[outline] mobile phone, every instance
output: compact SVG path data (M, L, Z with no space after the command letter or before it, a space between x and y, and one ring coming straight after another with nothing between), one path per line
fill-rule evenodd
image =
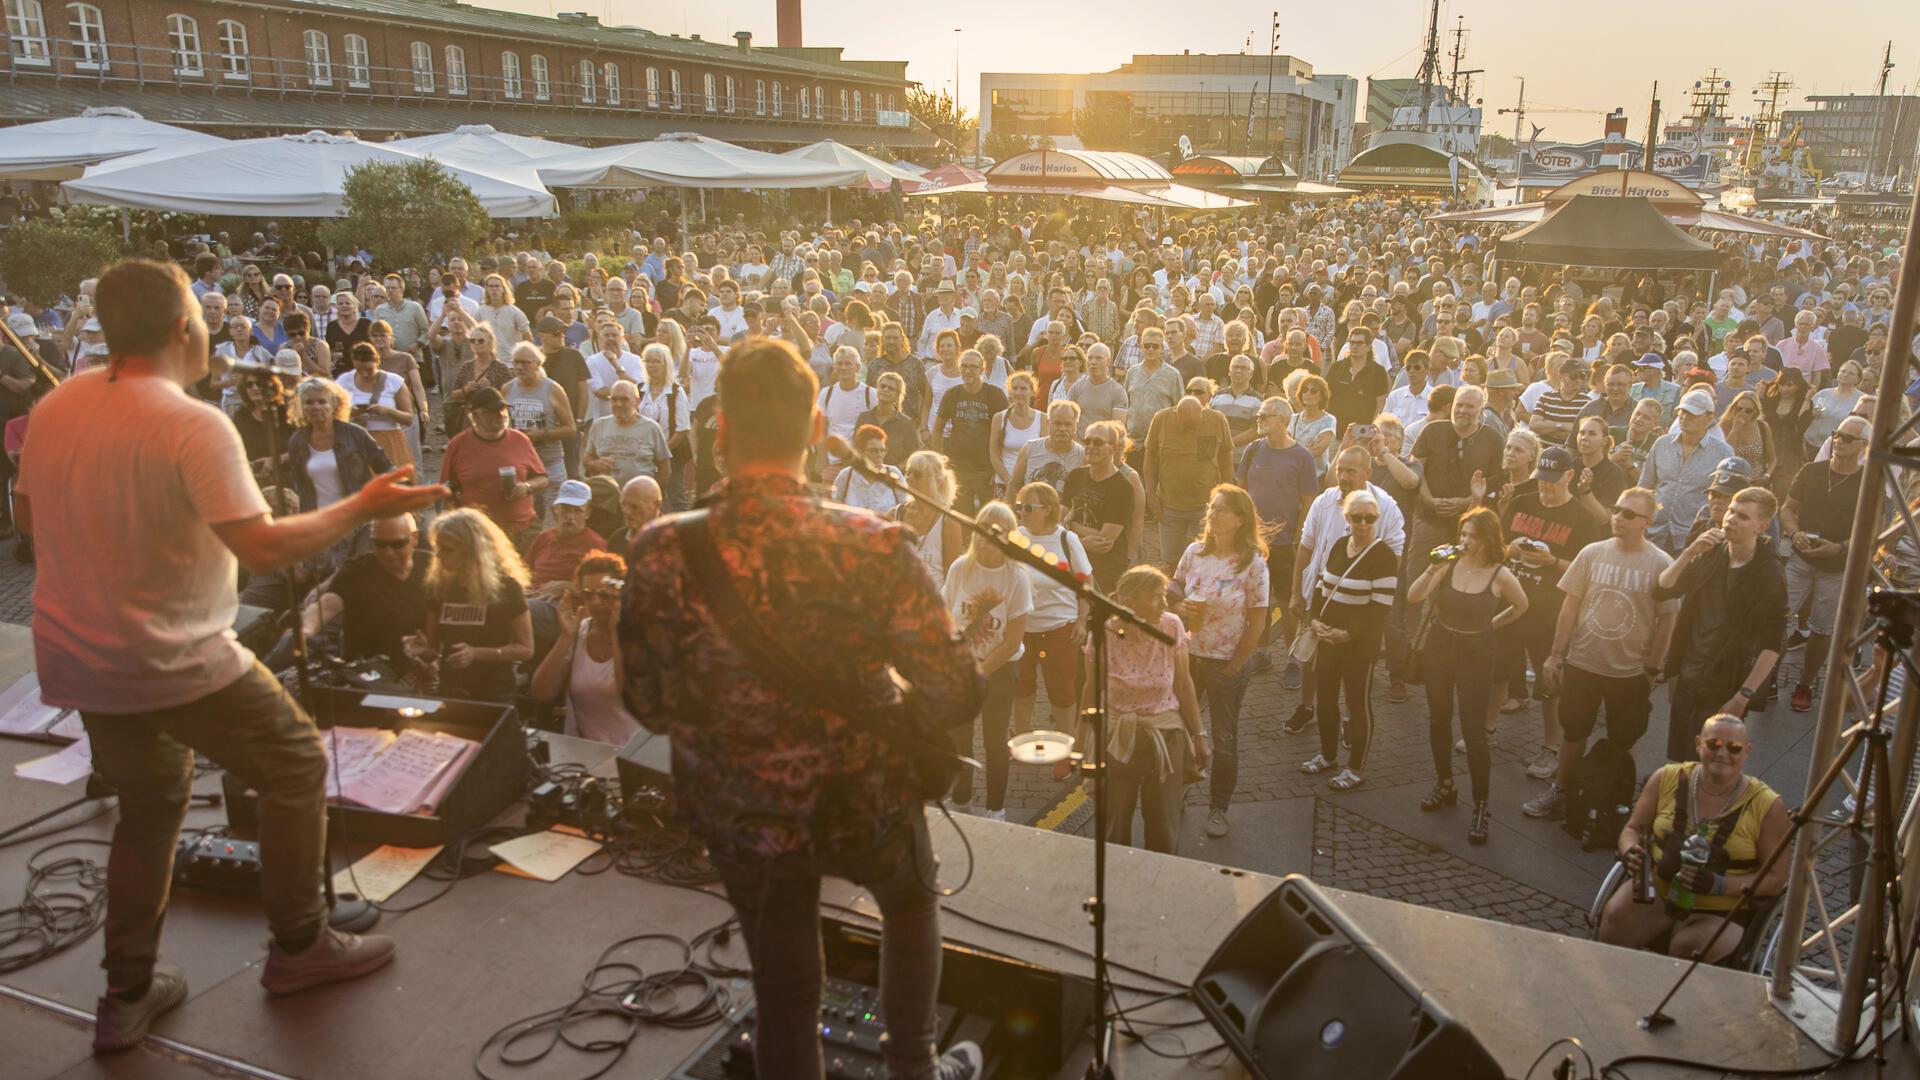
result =
M1353 441L1357 443L1369 442L1377 433L1376 425L1361 423L1352 426Z

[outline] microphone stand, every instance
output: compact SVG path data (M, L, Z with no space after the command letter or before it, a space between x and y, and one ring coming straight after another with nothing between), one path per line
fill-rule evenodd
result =
M335 891L330 840L323 844L323 886L328 912L328 923L333 929L352 933L365 932L378 922L381 913L363 897L342 901ZM312 692L308 643L301 606L302 595L293 566L284 571L289 605L293 616L291 630L297 685L297 701L312 715L316 704ZM280 424L286 419L290 397L285 384L277 373L261 374L245 370L243 377L260 378L262 393L269 405L269 420L267 427L270 472L277 488L283 478L281 461L284 451Z
M1106 946L1106 839L1109 814L1107 765L1105 755L1108 692L1107 675L1109 621L1122 624L1114 633L1137 632L1169 646L1176 640L1094 586L1089 580L1073 572L1068 564L1055 561L1043 546L1016 529L1012 534L954 510L885 471L873 467L851 450L847 455L852 469L869 478L936 510L941 515L998 547L1009 560L1034 569L1064 587L1089 606L1089 634L1092 645L1095 697L1081 712L1091 732L1091 746L1081 752L1080 770L1094 780L1094 893L1082 903L1093 929L1094 1003L1093 1055L1086 1074L1092 1080L1112 1080L1115 1024L1108 1007L1114 998L1109 976Z

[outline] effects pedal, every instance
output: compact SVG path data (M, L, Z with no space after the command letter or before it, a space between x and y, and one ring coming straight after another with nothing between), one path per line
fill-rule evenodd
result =
M823 1045L824 1074L827 1080L883 1080L888 1074L879 1040L886 1030L876 987L851 980L828 976L824 983L819 1029ZM751 1080L756 1074L754 1031L756 1009L749 988L735 991L741 1003L730 1009L720 1029L671 1075L672 1080ZM982 1040L990 1027L987 1022L964 1016L951 1006L939 1005L936 1017L936 1045L943 1047L962 1039Z
M175 880L189 887L231 893L258 894L262 887L259 843L225 836L182 837L176 854Z

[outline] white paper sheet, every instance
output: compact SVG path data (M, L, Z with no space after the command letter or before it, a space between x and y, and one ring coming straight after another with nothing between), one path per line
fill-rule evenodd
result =
M370 852L352 865L351 870L343 869L336 873L334 883L336 892L358 894L377 903L386 901L413 879L443 850L443 846L416 849L385 845Z
M41 735L59 719L63 710L42 703L36 674L28 673L0 694L0 734L25 735Z
M342 782L342 798L368 808L394 814L410 814L419 808L439 777L461 753L462 746L469 740L408 729L356 777Z
M458 755L449 763L421 801L418 813L434 815L445 799L452 786L457 782L480 747L479 743L471 740L459 739L462 744ZM443 736L447 738L458 738L453 736Z
M492 846L489 850L504 861L505 865L495 868L505 872L549 882L558 880L581 862L601 849L601 844L585 837L552 831L545 831L520 837Z
M90 742L82 738L65 747L58 753L19 764L15 768L15 777L64 785L86 778L92 770Z
M85 726L78 711L68 711L60 720L47 730L46 734L55 738L70 740L86 738Z
M341 786L351 783L384 751L395 742L397 736L393 732L383 729L348 727L342 726L328 729L320 734L322 745L330 760L325 780L327 797L332 798L339 796ZM332 759L337 755L337 763Z

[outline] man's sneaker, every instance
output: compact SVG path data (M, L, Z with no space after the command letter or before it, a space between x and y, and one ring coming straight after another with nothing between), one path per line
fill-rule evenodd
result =
M275 941L270 942L268 956L261 978L262 985L269 993L277 995L291 994L328 983L358 978L385 966L393 958L395 947L393 939L383 935L356 935L324 927L313 945L299 953L288 953Z
M1298 734L1306 730L1314 724L1315 718L1313 707L1303 703L1296 707L1291 717L1284 723L1284 730L1289 734Z
M1564 792L1556 781L1547 790L1521 805L1522 812L1528 817L1552 820L1561 818L1564 814L1565 802Z
M1283 675L1283 686L1290 690L1296 690L1301 687L1302 679L1302 671L1300 663L1296 660L1290 658L1285 667Z
M1225 837L1228 833L1230 828L1225 811L1215 810L1209 812L1205 828L1206 836L1214 838Z
M963 1041L954 1044L942 1054L936 1065L935 1080L978 1080L984 1073L984 1056L977 1042Z
M1466 741L1462 738L1456 738L1454 745L1454 753L1459 754L1465 754L1467 751Z
M1007 813L1005 809L998 810L984 810L981 816L989 820L1004 822L1007 820Z
M159 963L154 967L149 988L139 999L129 1002L110 995L101 996L97 1004L93 1048L96 1053L106 1053L128 1049L142 1042L155 1018L183 1002L187 993L187 983L183 969L171 963Z
M1406 684L1401 679L1392 679L1390 683L1388 694L1389 701L1394 704L1405 703L1408 699L1409 695Z
M1526 770L1527 775L1536 779L1551 780L1558 774L1559 756L1557 750L1542 748L1531 760Z
M1805 645L1810 637L1810 632L1804 627L1795 624L1790 630L1787 639L1787 649L1790 650Z
M1804 682L1796 686L1792 694L1790 703L1793 711L1803 713L1810 712L1814 705L1812 688Z

